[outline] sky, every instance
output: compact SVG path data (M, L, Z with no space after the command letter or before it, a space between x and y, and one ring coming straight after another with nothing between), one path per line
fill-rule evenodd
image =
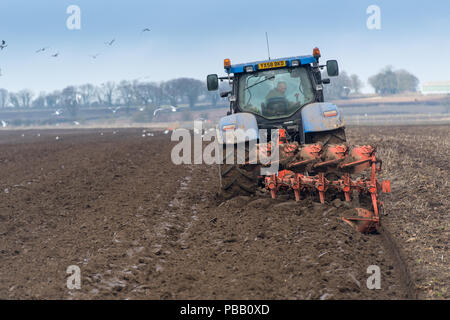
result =
M357 74L367 85L367 79L389 64L396 69L406 69L418 77L421 82L450 80L450 0L421 1L415 0L333 0L295 1L190 0L0 0L0 40L7 41L8 47L0 51L0 87L14 92L26 88L38 92L62 89L66 86L90 83L98 85L107 81L114 81L140 79L144 81L164 81L179 77L205 79L207 74L216 73L223 74L223 58L230 58L233 64L267 59L265 32L269 35L271 58L310 54L316 45L321 49L323 62L328 59L338 59L341 70ZM377 5L380 9L381 30L367 29L367 7ZM66 10L71 4L80 7L81 28L77 31L67 28L66 22L70 15ZM48 51L36 53L38 49L48 46ZM116 39L111 47L104 43ZM100 53L96 60L89 56ZM59 52L57 59L50 56ZM368 84L363 91L370 92ZM151 32L141 32L148 27Z

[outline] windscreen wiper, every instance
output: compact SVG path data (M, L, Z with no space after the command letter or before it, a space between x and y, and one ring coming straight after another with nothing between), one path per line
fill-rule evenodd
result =
M259 84L268 80L275 78L275 75L268 77L265 79L251 85L245 88L244 90L246 90Z

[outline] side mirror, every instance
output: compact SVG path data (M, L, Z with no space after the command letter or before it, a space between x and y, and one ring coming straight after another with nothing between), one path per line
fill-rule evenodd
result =
M327 69L328 76L333 77L337 76L339 75L339 71L338 62L335 60L328 60L326 65Z
M217 74L211 74L207 76L207 87L208 91L214 91L218 90L219 85L218 81L218 77Z

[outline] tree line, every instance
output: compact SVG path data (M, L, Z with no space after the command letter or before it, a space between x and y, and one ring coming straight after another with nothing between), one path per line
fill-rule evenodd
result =
M179 78L163 82L143 82L136 80L130 81L124 80L118 83L110 81L97 86L92 84L86 84L78 86L69 86L61 90L57 90L49 93L42 92L37 95L32 91L27 89L16 92L9 92L5 89L0 89L0 108L26 108L47 109L66 108L73 113L80 107L88 108L91 107L110 107L119 106L124 107L128 112L131 107L139 106L150 107L156 107L165 104L169 104L176 107L181 104L187 104L191 108L200 102L208 103L213 106L217 105L220 99L218 92L207 92L205 81L189 78Z

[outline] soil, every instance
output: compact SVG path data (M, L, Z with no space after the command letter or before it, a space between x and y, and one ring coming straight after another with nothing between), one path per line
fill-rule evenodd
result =
M170 136L159 132L148 133L140 129L118 129L1 131L0 139L0 299L361 299L448 298L449 273L447 269L449 188L449 127L411 127L382 129L357 127L347 129L350 143L376 143L385 168L385 177L392 180L392 194L385 200L386 214L382 222L387 231L374 235L363 235L353 230L339 218L350 206L338 200L322 205L309 199L296 203L283 197L275 200L264 194L253 197L238 197L225 202L218 198L218 171L214 165L174 165L171 160L171 150L175 143L170 141ZM67 289L67 267L75 265L81 269L81 289ZM372 264L381 268L381 290L367 289L368 269Z

